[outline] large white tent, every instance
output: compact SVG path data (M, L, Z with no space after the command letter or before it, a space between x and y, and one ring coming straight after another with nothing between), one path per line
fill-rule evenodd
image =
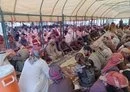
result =
M64 13L65 20L70 20L71 17L71 20L76 20L74 19L80 20L88 18L88 17L91 18L128 18L130 17L130 0L0 0L0 4L2 12L4 16L5 21L40 21L40 17L38 16L42 15L42 20L47 21L53 21L62 20L62 16Z

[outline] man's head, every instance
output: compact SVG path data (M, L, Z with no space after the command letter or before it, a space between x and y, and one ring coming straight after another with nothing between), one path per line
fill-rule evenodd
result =
M17 54L13 51L15 50L10 49L5 51L7 52L5 53L8 59L10 59L16 55Z
M32 35L32 39L35 39L37 37L34 35Z
M85 58L83 54L82 53L78 53L75 55L75 59L78 64L83 65L85 60Z
M65 41L65 37L62 37L62 41Z
M53 46L55 45L55 40L53 39L52 38L49 42L50 45Z
M130 55L130 50L127 48L122 48L120 51L126 60Z
M89 56L92 52L92 50L90 46L86 45L85 45L83 49L84 49L84 52L85 56Z
M60 66L55 64L55 65L50 66L49 75L52 80L57 83L61 81L63 78L63 74L62 70Z
M8 38L9 42L13 42L14 40L13 36L11 35L9 35Z

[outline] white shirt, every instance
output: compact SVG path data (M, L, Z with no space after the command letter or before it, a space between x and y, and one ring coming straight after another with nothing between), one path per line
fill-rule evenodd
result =
M117 47L120 42L121 41L117 38L115 36L112 40L112 43Z
M29 60L28 58L25 62L24 66L19 82L20 92L48 92L49 80L49 68L47 64L44 60L40 59L35 62L33 63L35 64L31 64L28 60Z
M93 61L94 65L95 66L97 70L101 70L101 67L102 65L99 58L98 57L95 53L92 53L89 57L89 59Z

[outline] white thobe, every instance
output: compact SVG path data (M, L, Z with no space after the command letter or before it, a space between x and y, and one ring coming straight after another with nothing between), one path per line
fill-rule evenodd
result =
M49 80L49 68L47 64L44 60L40 59L35 62L33 63L35 64L31 64L28 60L28 58L25 62L24 66L19 82L20 92L48 92Z

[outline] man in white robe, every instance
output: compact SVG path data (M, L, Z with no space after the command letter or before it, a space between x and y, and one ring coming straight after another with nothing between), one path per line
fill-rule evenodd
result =
M48 92L49 80L49 68L46 62L39 57L39 52L34 50L33 52L32 50L32 55L26 60L24 66L19 82L20 92Z

